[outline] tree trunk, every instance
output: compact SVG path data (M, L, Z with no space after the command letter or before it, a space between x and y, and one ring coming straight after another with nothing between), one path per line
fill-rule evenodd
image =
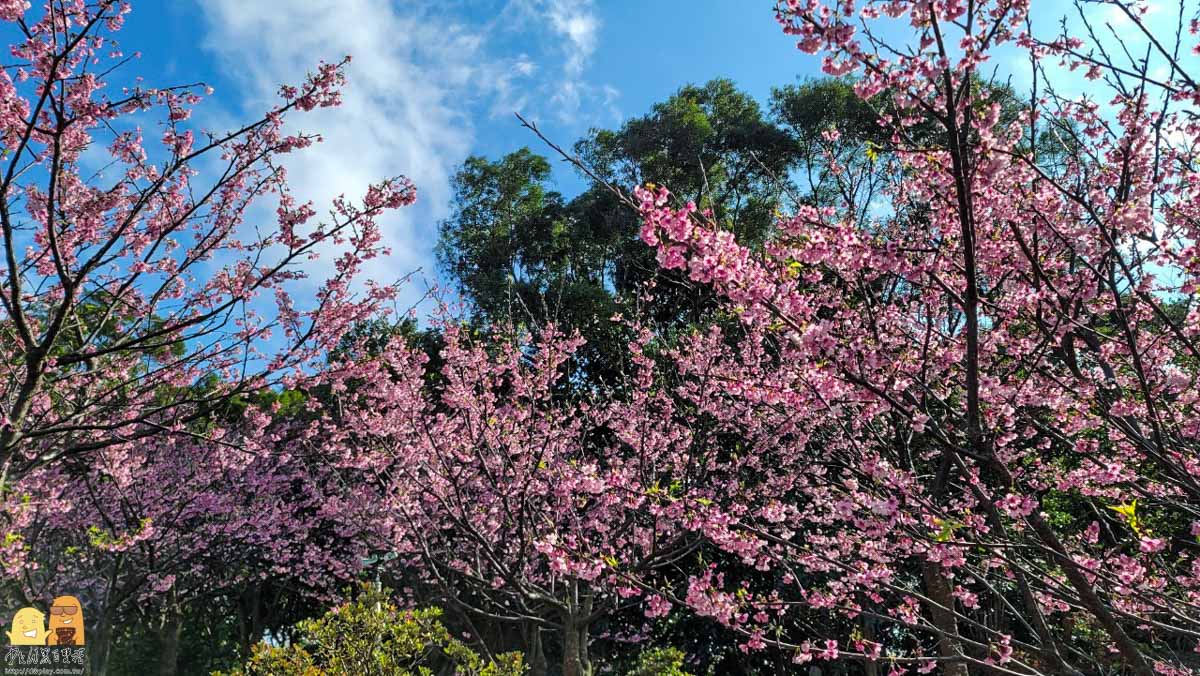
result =
M182 615L178 608L169 608L162 619L159 635L160 647L158 676L177 676L179 649L182 627Z
M580 660L585 669L585 673L589 676L592 674L592 666L590 661L589 636L590 631L588 626L581 625L578 630L580 651Z
M529 669L528 676L546 676L548 667L541 635L541 628L538 624L530 622L525 624L525 634L526 652Z
M92 676L105 676L107 672L107 665L113 639L112 619L106 615L102 615L97 621L93 632L89 632L86 638L86 644L89 657Z
M930 611L933 623L939 632L938 643L939 654L944 658L962 657L962 648L958 639L958 625L953 610L955 602L950 585L939 564L931 562L923 562L922 569L926 593L936 606L931 604ZM940 673L950 676L969 676L967 666L963 661L945 662Z
M241 652L243 657L248 657L254 645L263 639L262 635L261 588L258 584L253 584L242 593L239 605L239 635Z
M587 648L589 628L585 625L572 618L563 626L563 676L591 676L592 672Z

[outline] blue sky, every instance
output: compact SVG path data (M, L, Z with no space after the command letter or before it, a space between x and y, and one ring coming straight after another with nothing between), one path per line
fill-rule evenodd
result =
M280 83L298 81L319 59L336 60L348 53L354 57L344 106L298 119L300 129L323 132L327 142L293 157L287 167L296 193L322 205L337 194L359 197L371 181L401 173L414 179L421 194L420 202L386 221L385 231L394 255L371 265L370 274L389 282L419 268L431 280L437 275L432 253L438 221L447 215L450 175L468 154L496 157L525 145L544 151L535 136L520 128L512 114L515 110L537 120L550 136L567 147L590 127L615 127L626 117L640 115L683 85L726 76L764 103L772 87L819 74L818 58L800 52L774 21L771 0L694 0L685 3L656 0L144 0L135 4L122 36L125 52L141 51L142 59L130 69L155 84L205 81L217 90L193 118L202 126L225 129L268 107ZM1037 18L1051 32L1069 5L1061 0L1037 0ZM992 62L1013 74L1018 88L1029 82L1016 55L1000 52ZM564 166L555 174L559 188L570 195L581 182ZM1057 82L1068 93L1081 93L1087 85L1075 74L1063 74ZM1097 17L1121 25L1112 8L1096 7ZM419 295L424 285L417 282L409 296Z
M370 180L397 174L410 175L420 189L422 200L386 224L395 255L370 270L383 281L420 268L432 278L436 222L447 214L449 176L469 153L497 157L527 144L538 149L539 141L514 120L515 110L535 119L552 138L567 146L592 127L615 127L626 117L638 115L685 84L727 76L763 102L774 87L817 72L817 60L797 51L775 23L770 1L703 0L686 4L629 0L210 0L169 2L136 2L121 37L125 51L143 55L130 69L155 84L204 81L217 90L195 115L200 125L222 128L263 109L281 81L294 81L319 60L354 55L344 107L299 119L298 127L326 134L326 143L294 157L288 169L298 192L319 204L340 193L359 195ZM581 184L571 171L563 166L555 173L559 188L570 194Z

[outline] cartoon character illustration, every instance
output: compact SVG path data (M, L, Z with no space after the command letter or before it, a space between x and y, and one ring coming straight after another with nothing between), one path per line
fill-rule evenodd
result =
M45 628L45 617L43 613L35 608L27 607L19 610L14 616L12 622L12 628L8 635L11 645L19 646L46 645L47 635Z
M72 596L59 596L54 599L50 612L48 645L80 646L84 645L84 625L81 605L78 599Z

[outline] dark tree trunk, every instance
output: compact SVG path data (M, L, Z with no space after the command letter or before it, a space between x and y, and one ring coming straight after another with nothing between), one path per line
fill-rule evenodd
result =
M571 621L563 629L563 676L591 676L591 669L587 652L587 629Z
M88 633L86 637L86 645L90 660L91 676L106 676L107 666L113 640L112 619L106 615L102 615L94 626L94 630Z
M934 625L941 633L938 639L939 654L944 658L962 657L961 644L958 640L958 623L953 611L955 602L949 582L938 564L931 562L923 562L922 567L926 593L936 605L931 605L930 614ZM967 666L963 661L945 662L940 673L950 676L969 676Z
M564 615L562 628L563 638L563 676L592 676L592 669L588 648L593 599L589 592L580 590L576 586L567 610Z
M542 640L542 630L538 624L530 622L525 625L525 639L527 660L529 667L529 676L547 676L548 665Z
M176 676L178 671L178 664L179 650L182 627L182 616L178 608L169 608L163 617L159 633L159 642L160 646L158 676Z
M263 615L261 597L261 586L254 584L242 593L239 605L239 628L242 656L245 657L249 655L254 645L262 640L263 628Z

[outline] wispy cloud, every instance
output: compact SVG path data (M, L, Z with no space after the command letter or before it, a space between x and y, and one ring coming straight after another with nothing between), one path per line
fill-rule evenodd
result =
M292 157L286 169L297 194L321 204L341 194L356 199L374 180L403 173L417 182L421 201L383 224L393 255L369 269L379 281L390 281L420 267L432 277L436 222L447 215L452 173L473 147L479 115L505 116L534 103L548 113L547 103L575 115L587 86L583 79L596 45L599 22L589 2L578 0L512 0L488 20L472 21L467 13L448 13L445 3L372 0L207 0L201 3L207 22L207 46L239 86L238 97L251 109L261 109L273 99L280 83L297 81L320 60L332 61L353 54L343 106L297 118L303 129L322 133L324 142ZM515 1L515 11L530 12L514 37L512 23L501 20Z
M585 66L595 49L597 22L590 12L579 11L578 3L557 1L551 3L548 13L551 23L555 30L565 38L568 52L564 70L564 78L559 92L555 100L560 103L568 114L579 109L583 84L580 78Z
M540 24L549 28L556 48L550 51L561 63L557 80L548 83L552 110L535 112L554 112L561 122L575 123L585 105L596 104L611 115L615 110L611 104L614 99L609 93L616 90L610 85L595 86L582 77L598 47L601 22L591 0L510 0L508 10L525 19L525 23Z

